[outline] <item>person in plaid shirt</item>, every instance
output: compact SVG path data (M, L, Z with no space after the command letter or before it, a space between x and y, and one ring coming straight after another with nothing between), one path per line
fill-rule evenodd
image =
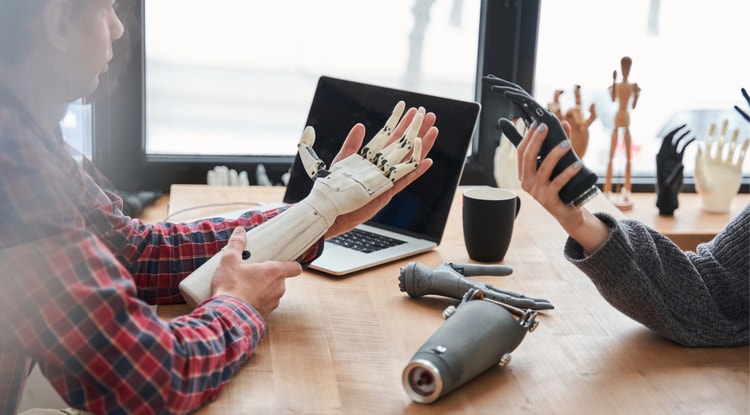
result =
M280 210L246 213L235 220L212 219L191 223L161 223L150 225L122 214L122 200L104 189L112 188L87 158L78 163L62 138L59 122L68 103L93 93L112 56L112 44L125 30L116 13L114 0L0 0L0 236L0 264L2 283L0 303L0 413L16 414L27 376L35 364L70 407L96 413L147 414L189 412L217 397L226 383L252 353L266 332L265 319L278 305L285 289L285 278L295 276L322 252L322 238L296 262L268 262L249 264L241 260L246 230L279 215ZM212 282L212 296L187 315L163 322L148 305L183 302L177 284L226 245L226 249ZM373 216L391 197L426 171L433 163L425 158L416 170L395 183L391 189L362 208L338 218L325 237L344 232ZM357 124L349 134L337 160L355 152L364 141L364 126ZM437 136L434 114L428 113L420 133L425 155Z

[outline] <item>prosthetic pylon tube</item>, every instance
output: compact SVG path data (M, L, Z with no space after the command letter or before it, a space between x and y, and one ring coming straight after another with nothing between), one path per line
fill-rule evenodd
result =
M418 403L428 404L451 392L497 364L504 365L510 361L510 353L518 347L527 333L536 327L536 312L529 310L518 320L509 311L492 301L480 300L463 301L435 333L420 347L402 373L402 384L408 396Z

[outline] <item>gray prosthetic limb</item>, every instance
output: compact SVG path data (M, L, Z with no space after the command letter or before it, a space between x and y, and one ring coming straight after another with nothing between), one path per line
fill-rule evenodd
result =
M536 311L526 310L517 318L497 303L483 298L481 292L472 288L465 294L461 303L448 314L444 323L423 345L414 355L402 373L402 384L407 394L417 403L431 403L461 386L475 377L496 365L504 366L510 362L512 353L521 343L527 332L534 330L538 324Z
M435 268L431 268L417 262L413 262L400 269L399 286L402 292L406 292L411 298L418 298L427 295L439 295L461 300L466 292L471 289L481 292L485 298L492 300L505 306L512 312L517 313L519 309L528 309L537 310L554 309L553 305L546 299L534 298L510 291L503 290L484 282L467 278L468 276L493 275L503 276L512 274L512 268L505 266L450 263L445 263Z

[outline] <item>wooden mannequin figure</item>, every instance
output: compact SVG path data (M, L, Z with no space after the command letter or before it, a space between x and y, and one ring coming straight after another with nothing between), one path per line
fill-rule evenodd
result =
M587 149L589 138L589 127L596 118L595 104L591 104L589 111L589 117L585 119L581 103L580 85L574 85L575 105L572 107L563 115L559 100L560 95L565 91L561 90L555 90L554 95L553 102L549 103L548 107L561 121L566 120L571 126L571 134L570 139L574 150L578 157L582 159Z
M619 101L618 109L615 115L614 126L611 139L611 145L605 183L603 190L606 196L612 199L612 173L614 156L618 141L619 132L623 130L623 137L626 155L626 161L624 182L621 192L621 199L612 201L621 208L626 209L632 206L630 199L631 185L631 137L629 128L630 122L630 117L628 109L628 104L632 97L632 109L636 107L641 88L635 83L630 83L628 79L632 63L631 57L624 56L621 60L621 66L623 78L622 82L617 83L617 71L613 71L613 84L610 88L612 101Z

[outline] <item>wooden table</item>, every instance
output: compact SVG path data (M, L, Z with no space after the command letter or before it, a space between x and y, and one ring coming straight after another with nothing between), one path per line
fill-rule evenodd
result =
M724 213L714 213L701 210L701 198L699 194L693 193L682 193L678 195L679 206L672 216L661 216L656 205L656 195L652 193L632 193L633 209L623 212L627 217L638 220L666 235L674 242L684 250L695 251L698 244L710 241L734 217L750 202L750 194L737 194L733 199L728 212Z
M513 267L514 273L507 277L476 277L505 289L549 299L557 308L540 316L539 328L528 334L506 367L494 367L431 405L413 403L402 388L401 373L415 352L442 324L441 312L455 301L437 296L413 299L398 290L399 268L414 260L433 267L445 262L470 262L462 240L460 198L457 193L442 243L433 251L346 277L333 277L311 270L287 281L287 293L269 320L269 332L247 364L238 372L217 401L199 410L198 414L519 414L748 414L749 408L748 347L695 349L682 347L659 337L614 309L602 299L589 279L563 258L562 251L565 235L559 225L532 199L522 192L522 206L504 264ZM170 212L198 205L230 201L245 203L280 201L282 188L213 188L187 185L171 187ZM622 213L601 196L586 206L624 217ZM186 311L184 306L159 307L160 316L167 318ZM189 211L194 217L229 209L222 206Z

